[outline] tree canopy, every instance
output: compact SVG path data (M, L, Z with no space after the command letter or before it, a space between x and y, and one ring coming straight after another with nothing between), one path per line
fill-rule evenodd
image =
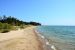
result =
M36 22L28 22L22 21L18 19L11 16L7 17L5 15L1 17L0 18L0 22L3 23L7 23L15 26L26 25L33 25L37 26L38 25L42 25L40 23Z

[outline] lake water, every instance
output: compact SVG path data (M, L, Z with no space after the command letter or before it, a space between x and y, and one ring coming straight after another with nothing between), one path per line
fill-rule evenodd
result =
M52 45L53 45L60 50L75 50L75 26L38 26L36 29L37 31L41 33L41 35L43 35L47 40L48 38L49 43Z

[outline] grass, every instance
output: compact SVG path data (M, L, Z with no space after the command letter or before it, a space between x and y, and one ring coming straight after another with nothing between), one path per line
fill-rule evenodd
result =
M1 23L0 21L0 32L3 33L10 32L8 31L15 30L22 29L32 26L30 25L26 25L14 26L11 25L6 23Z

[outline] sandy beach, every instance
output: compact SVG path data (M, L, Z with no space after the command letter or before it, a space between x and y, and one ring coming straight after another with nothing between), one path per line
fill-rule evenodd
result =
M34 27L28 27L28 28L16 30L17 31L11 31L7 33L0 33L0 50L43 50L42 43L39 41L37 36L34 31L33 32Z

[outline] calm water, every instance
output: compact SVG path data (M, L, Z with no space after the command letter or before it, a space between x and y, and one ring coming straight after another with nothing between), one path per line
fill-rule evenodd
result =
M38 33L39 32L49 40L50 44L55 45L53 46L57 46L55 47L58 48L60 50L75 50L75 26L39 26L37 29Z

